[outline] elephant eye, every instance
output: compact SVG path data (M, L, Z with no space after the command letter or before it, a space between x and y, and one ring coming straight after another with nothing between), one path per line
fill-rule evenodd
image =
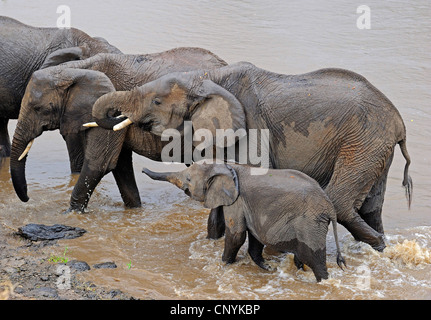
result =
M155 105L160 105L161 103L160 99L158 98L156 98L152 100L152 103Z
M34 107L33 105L33 110L37 112L39 112L41 110L41 106L39 105L35 105Z

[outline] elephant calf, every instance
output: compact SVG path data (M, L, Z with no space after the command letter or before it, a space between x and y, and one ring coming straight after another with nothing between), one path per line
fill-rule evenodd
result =
M337 263L341 268L345 262L340 251L337 234L336 214L332 203L316 181L305 174L295 170L280 170L270 169L265 175L250 175L250 167L246 166L229 164L207 164L201 165L196 163L183 171L179 172L156 173L144 168L144 173L156 180L168 181L185 191L186 194L195 200L203 202L205 207L212 208L223 207L225 222L225 245L222 260L228 263L233 263L239 250L246 238L246 231L248 231L249 245L248 252L255 263L262 268L267 269L262 256L262 252L265 245L282 252L293 252L295 265L300 269L306 263L313 271L317 281L328 278L328 273L326 265L326 238L329 223L332 222L337 251Z

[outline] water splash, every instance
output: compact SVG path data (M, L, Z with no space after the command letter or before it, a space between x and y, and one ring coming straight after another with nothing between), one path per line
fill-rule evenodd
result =
M423 248L418 244L416 240L409 240L405 239L402 243L398 243L389 247L384 250L384 256L389 258L400 267L405 266L409 268L422 267L426 264L431 264L431 252L428 248Z

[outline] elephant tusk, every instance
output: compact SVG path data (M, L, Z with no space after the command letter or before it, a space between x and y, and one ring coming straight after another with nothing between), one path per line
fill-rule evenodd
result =
M34 139L30 141L25 149L21 155L18 159L18 161L21 161L28 153L34 141Z
M127 119L118 124L113 127L113 130L116 131L120 130L128 126L133 123L128 117Z
M82 125L84 127L98 127L98 124L95 122L89 122Z

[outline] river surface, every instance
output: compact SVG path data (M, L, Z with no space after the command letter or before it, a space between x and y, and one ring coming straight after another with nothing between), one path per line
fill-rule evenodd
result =
M64 224L85 228L88 232L82 238L61 241L58 246L52 248L53 254L61 255L67 245L67 258L87 261L90 265L114 260L118 269L91 270L81 275L97 283L118 288L138 297L152 297L158 299L431 299L431 79L431 4L429 0L407 1L366 1L370 9L371 29L359 29L356 22L360 15L355 9L364 3L356 1L186 1L139 1L1 0L0 15L6 15L35 26L55 26L58 17L57 6L66 4L70 7L72 25L94 36L103 36L125 53L152 53L180 46L197 46L211 50L229 63L248 61L271 71L288 74L303 73L326 67L341 67L360 73L384 93L400 111L407 129L407 145L412 161L410 171L414 184L412 209L408 209L402 185L404 162L398 147L390 170L383 213L387 247L383 253L376 252L367 245L356 242L344 228L339 227L340 241L348 267L344 272L337 267L332 231L328 232L327 247L329 279L317 284L310 269L296 271L291 254L279 254L265 250L265 256L273 267L274 272L266 272L258 268L248 256L244 244L235 264L226 266L221 262L224 240L206 240L206 225L208 210L184 195L182 191L167 183L152 181L140 172L144 166L154 170L181 170L183 164L165 165L134 155L135 172L144 206L138 209L125 209L111 173L98 186L89 204L89 214L60 215L67 209L71 192L78 177L70 175L66 146L58 131L46 132L36 140L27 160L27 177L30 201L22 204L15 194L10 179L8 159L0 170L0 226L18 227L27 223ZM9 127L11 138L17 121L11 120Z

